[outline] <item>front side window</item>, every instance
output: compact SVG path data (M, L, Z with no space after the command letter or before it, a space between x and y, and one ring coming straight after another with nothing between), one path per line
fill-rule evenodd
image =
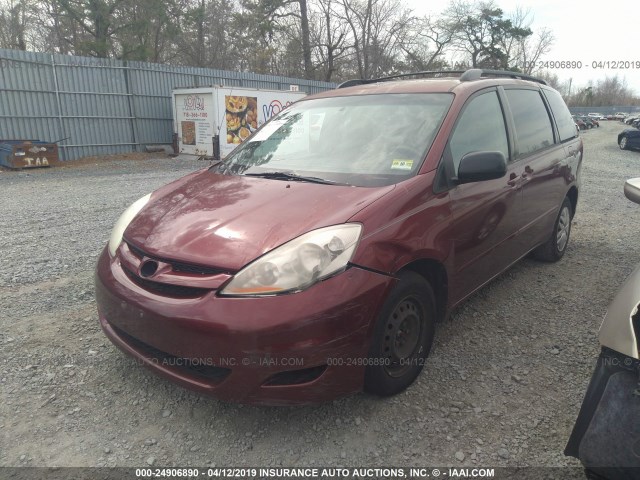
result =
M505 91L514 120L518 149L518 157L522 157L543 149L554 144L553 131L548 113L539 92L535 90L528 90L510 89Z
M245 142L214 169L223 174L265 176L280 173L357 186L378 186L394 184L416 175L452 102L453 95L448 93L427 94L388 94L325 98L301 101L291 106L269 122Z
M496 92L492 91L478 96L472 99L463 111L461 117L449 142L449 146L455 172L457 173L460 160L468 153L484 151L497 151L504 154L505 159L509 159L508 141L502 109Z

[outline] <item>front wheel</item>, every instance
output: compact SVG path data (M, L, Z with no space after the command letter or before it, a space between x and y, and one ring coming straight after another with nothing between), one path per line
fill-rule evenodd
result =
M548 240L534 251L534 257L542 261L553 262L559 261L563 257L568 245L571 230L572 206L568 197L565 197L559 212L552 232Z
M621 150L625 150L627 147L627 139L626 137L622 137L619 142L619 147Z
M421 275L407 270L399 275L399 281L385 302L375 326L365 377L364 388L367 392L383 396L390 396L401 392L411 385L420 373L433 343L435 318L436 318L435 298L430 284Z

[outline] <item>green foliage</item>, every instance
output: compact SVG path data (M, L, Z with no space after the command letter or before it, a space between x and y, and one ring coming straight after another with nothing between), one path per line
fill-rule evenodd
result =
M513 59L509 57L507 46L515 41L520 41L532 35L532 30L514 25L512 21L504 16L504 12L490 3L479 2L481 3L454 3L445 14L448 21L456 31L454 43L460 49L468 53L471 67L497 69L508 69Z

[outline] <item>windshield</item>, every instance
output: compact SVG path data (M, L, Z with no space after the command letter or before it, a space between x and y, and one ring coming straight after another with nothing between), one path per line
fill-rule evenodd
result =
M298 102L270 121L223 161L212 168L223 174L261 176L278 180L294 180L344 184L359 186L381 186L397 183L414 175L418 172L453 98L453 94L389 94L326 98Z

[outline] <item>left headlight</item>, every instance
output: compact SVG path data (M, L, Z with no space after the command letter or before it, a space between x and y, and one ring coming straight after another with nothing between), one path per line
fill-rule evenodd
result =
M124 211L115 224L112 231L109 242L108 247L111 256L115 256L117 250L122 241L124 232L130 223L140 211L148 202L152 194L149 194L139 199L131 205Z
M239 296L244 295L256 296L261 295L270 295L300 291L346 268L356 249L362 229L361 224L345 224L314 230L286 243L264 255L241 270L219 294L224 295Z

